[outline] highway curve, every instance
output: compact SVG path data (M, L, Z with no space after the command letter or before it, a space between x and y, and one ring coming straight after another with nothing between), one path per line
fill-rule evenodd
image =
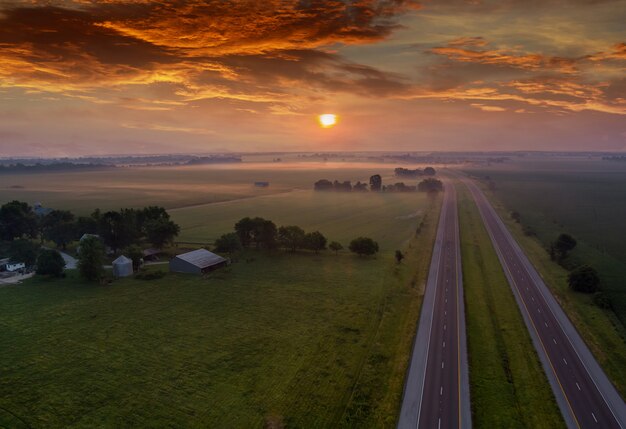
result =
M477 186L468 180L463 180L470 190L477 205L519 306L566 423L571 428L626 428L626 405L597 362L582 339L528 259L482 192Z
M418 328L406 381L398 428L402 429L413 428L471 428L471 412L469 394L469 387L460 247L456 193L453 185L446 184L443 203Z

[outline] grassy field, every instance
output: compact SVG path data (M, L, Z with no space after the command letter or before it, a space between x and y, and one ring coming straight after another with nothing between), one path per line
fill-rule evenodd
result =
M173 220L182 226L178 240L185 242L211 243L222 234L233 230L234 224L244 216L260 216L272 220L278 225L298 225L308 230L319 230L331 240L339 241L346 247L350 240L363 233L378 241L383 251L391 251L411 237L417 220L423 216L425 207L429 204L427 196L423 194L330 193L302 190L285 194L179 209L170 211Z
M553 291L605 370L622 395L626 397L626 331L623 326L626 315L626 256L626 243L622 239L626 233L623 219L626 207L626 166L597 161L571 163L517 164L504 168L499 166L488 169L475 169L468 172L478 177L490 176L496 187L493 191L485 190L501 217ZM590 296L570 291L567 285L567 271L552 261L545 249L560 233L571 233L579 242L571 257L573 261L591 264L600 272L604 289L610 294L614 312L603 310L593 304ZM521 224L514 223L508 214L514 210L521 214ZM524 235L523 227L532 229L537 236Z
M550 428L565 427L548 382L503 271L477 208L464 185L458 183L459 211L465 300L470 371L470 382L473 422L475 428L493 428L497 427L518 428Z
M206 279L174 274L156 281L120 280L107 287L84 284L73 276L57 281L35 279L18 286L0 287L0 422L9 427L253 427L282 423L289 427L394 427L435 231L439 204L417 195L393 195L356 199L351 195L315 195L311 192L294 193L254 201L274 201L269 208L246 206L244 201L172 212L188 239L209 239L232 228L232 219L245 215L264 215L280 223L295 223L308 230L319 229L333 239L345 241L357 235L371 235L380 241L382 252L375 258L359 258L346 252L317 254L276 252L271 254L252 253ZM394 249L404 248L408 257L399 267L392 258ZM424 227L416 237L416 226L425 219Z
M97 208L105 210L152 205L159 205L171 208L260 196L300 189L312 189L313 183L319 179L365 181L373 174L380 174L390 179L396 165L368 163L318 162L286 162L282 163L252 163L175 167L130 167L102 170L29 174L0 174L0 204L15 199L33 204L40 201L45 207L72 210L79 214L88 214ZM256 181L270 181L270 188L257 188L252 185Z

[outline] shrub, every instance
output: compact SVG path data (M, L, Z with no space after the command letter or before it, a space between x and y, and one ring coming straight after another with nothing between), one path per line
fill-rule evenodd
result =
M354 253L358 254L360 256L368 255L372 255L378 252L379 248L378 243L368 237L359 237L353 240L352 240L349 246L349 250Z
M36 274L41 275L48 275L57 277L61 277L65 266L65 262L63 258L59 252L55 250L47 249L43 249L40 253L37 259L37 263Z
M599 291L600 287L600 279L597 272L594 268L587 265L584 265L577 268L568 275L568 283L571 289L578 292L589 293L593 293Z

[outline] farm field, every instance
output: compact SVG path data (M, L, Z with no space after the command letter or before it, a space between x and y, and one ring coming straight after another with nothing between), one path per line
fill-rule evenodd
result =
M217 235L232 230L233 222L244 215L265 216L280 224L296 224L310 231L316 229L347 246L348 240L359 235L368 235L380 241L381 251L375 258L360 258L343 251L337 255L327 251L319 255L278 251L269 254L251 251L228 268L203 278L172 274L154 281L122 279L107 287L84 284L73 274L60 281L33 279L21 285L0 288L0 426L19 427L258 427L281 423L291 427L394 427L434 236L440 201L415 194L378 195L316 194L311 191L298 191L286 194L176 210L170 213L182 228L181 240L210 241ZM393 257L395 249L405 249L407 259L398 266ZM416 235L416 227L424 220L420 233Z
M626 165L614 162L590 160L588 161L540 162L516 162L510 165L476 169L466 169L468 173L483 179L488 175L495 184L495 189L486 189L486 193L515 237L547 281L570 317L622 395L626 395L626 362L623 357L626 353L626 285L623 281L626 276L626 245L622 239L626 234L623 218L626 214ZM545 249L561 233L570 233L577 239L578 243L569 258L570 262L591 264L599 271L604 289L610 296L614 312L603 310L593 304L590 296L570 291L567 285L567 270L551 261ZM521 213L521 224L517 224L508 216L512 210ZM537 236L527 236L522 228L530 229Z
M314 182L322 178L337 180L367 181L372 174L380 174L390 179L395 165L391 164L328 162L300 162L223 164L177 167L123 167L101 170L21 174L0 174L0 202L4 203L15 199L33 204L40 201L45 207L70 210L82 215L88 214L97 208L104 210L141 207L149 205L160 205L168 209L286 192L296 189L312 189ZM257 188L252 185L256 181L270 181L270 188Z
M463 281L465 300L473 425L477 428L510 427L556 428L565 426L545 375L515 300L477 208L464 185L458 182L459 212L463 266Z
M350 240L362 234L369 236L378 241L382 251L393 251L412 236L416 223L424 214L425 207L431 203L424 193L397 194L319 192L307 190L302 190L289 193L258 198L170 210L170 214L175 222L182 226L178 240L184 242L211 243L222 234L233 231L234 224L241 218L259 216L272 220L278 225L298 225L309 231L318 230L326 235L328 239L338 241L346 247Z

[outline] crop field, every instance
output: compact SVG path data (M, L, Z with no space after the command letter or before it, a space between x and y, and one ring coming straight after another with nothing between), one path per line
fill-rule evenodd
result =
M495 189L487 192L505 222L554 291L562 304L598 359L621 392L626 394L626 362L623 357L626 353L626 282L626 243L623 239L626 235L626 225L623 221L626 216L626 165L614 162L591 160L588 161L536 162L516 162L510 165L466 170L479 179L489 176L495 184ZM574 236L579 243L568 258L575 263L585 263L593 266L600 272L603 288L610 296L613 311L603 310L593 304L590 296L570 291L567 285L567 271L552 261L545 250L560 233L568 233ZM514 223L508 214L512 211L521 213L521 224ZM524 228L531 230L536 236L524 235Z
M550 428L565 427L547 379L533 345L510 287L505 276L479 212L464 184L458 183L457 187L459 199L459 216L463 265L463 282L466 307L467 334L470 371L470 382L473 424L475 428L514 427Z
M297 190L286 193L170 211L182 228L181 240L209 242L222 233L231 231L234 221L243 216L265 216L280 224L296 224L310 231L316 229L347 247L348 240L359 235L371 236L380 241L381 251L375 258L360 258L347 252L297 253L248 251L229 267L204 278L170 274L159 280L124 279L107 286L84 284L73 274L61 280L32 279L21 285L0 287L0 427L280 427L395 427L407 365L432 247L440 202L417 194L378 195L324 194ZM355 171L331 172L310 171L289 180L307 183L322 177L356 181ZM395 249L405 249L406 259L399 266L392 257ZM375 172L362 170L364 178ZM423 221L418 235L415 228Z
M208 203L260 196L300 189L312 189L314 182L320 179L338 180L367 181L372 174L380 174L390 179L395 165L389 164L359 163L286 162L282 163L250 163L176 167L123 167L101 170L58 172L52 173L0 174L0 204L15 199L33 204L40 201L45 207L71 210L79 214L88 214L98 207L103 210L160 205L168 209ZM252 185L257 181L270 181L270 188L257 188Z
M180 241L187 242L211 243L223 233L231 232L236 221L246 216L259 216L272 220L278 225L298 225L309 231L318 230L326 235L328 239L338 241L346 247L350 240L362 234L372 237L379 242L382 251L393 251L400 245L411 237L417 220L423 216L425 208L431 203L424 193L399 193L395 194L319 192L303 190L283 194L180 209L170 211L171 216L181 227Z

